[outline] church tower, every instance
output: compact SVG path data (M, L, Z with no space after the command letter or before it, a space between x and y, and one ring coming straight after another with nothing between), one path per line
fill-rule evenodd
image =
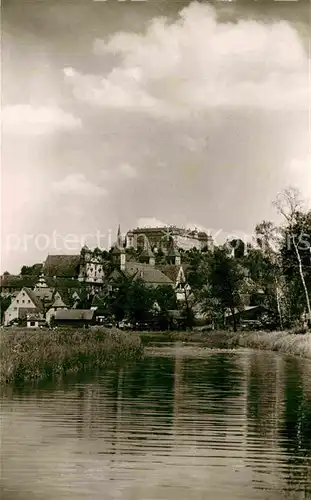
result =
M168 263L173 265L180 266L181 264L181 257L179 252L176 246L174 245L172 245L169 249L167 255L167 261Z
M149 245L148 244L141 253L139 257L140 261L143 263L147 263L153 266L155 266L155 258L154 254L151 249Z
M125 250L123 246L123 243L121 234L120 225L118 227L117 236L117 240L113 247L112 252L112 259L114 264L116 265L120 265L120 271L124 271L126 267L126 255Z

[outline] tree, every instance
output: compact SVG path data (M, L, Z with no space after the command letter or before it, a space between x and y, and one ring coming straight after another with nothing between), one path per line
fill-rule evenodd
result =
M213 256L210 262L209 282L210 284L212 297L217 300L221 308L224 317L227 310L231 311L233 321L234 331L237 331L237 323L234 309L242 307L242 296L245 279L245 274L242 267L235 259L230 257L228 249L224 247L219 247L214 250Z
M22 266L21 271L21 276L32 276L39 277L42 271L42 264L35 264L31 266Z
M0 299L0 323L2 323L4 316L4 314L8 307L10 306L11 302L11 297L7 296L1 296Z
M92 297L88 291L86 286L81 286L81 287L78 292L80 299L77 304L77 309L87 309L91 307L93 297ZM73 302L72 297L69 297L69 305L72 306Z
M177 309L177 303L176 294L173 288L169 285L164 285L156 288L154 293L155 303L158 305L159 309L157 314L157 318L160 324L163 325L164 329L167 329L170 323L170 315L169 311Z
M190 288L185 284L183 291L183 295L184 299L181 304L181 315L183 326L187 329L193 330L192 329L195 323L195 315L194 308L198 302L197 298L198 296L194 294Z
M282 277L280 262L280 257L278 249L280 233L278 228L270 221L264 221L256 225L255 232L255 238L260 250L259 258L257 262L261 261L262 271L261 278L261 282L265 291L269 298L270 291L275 296L278 315L281 329L283 329L283 319L281 303L281 295L280 291L281 287L281 275Z
M107 297L107 307L117 322L121 321L126 317L128 305L127 303L129 290L131 286L132 280L133 278L127 276L121 273L117 278L112 281L111 285L111 289Z
M308 313L308 321L311 322L311 308L309 292L306 280L307 271L304 268L304 261L308 255L310 259L310 240L304 238L307 234L303 232L309 224L311 218L310 214L304 213L303 208L303 203L298 190L294 188L289 188L282 191L274 203L278 210L285 220L284 234L286 247L289 252L293 252L295 256L298 269L298 272L305 300L306 309ZM308 238L311 234L311 223L309 227L310 233L307 233ZM284 239L283 241L283 256L284 254Z
M209 269L210 258L212 254L207 252L202 254L202 253L195 250L190 250L187 255L188 260L189 268L187 272L187 281L191 288L192 292L196 295L201 291L208 281Z
M130 322L134 323L139 323L147 321L152 318L152 311L155 301L155 297L154 290L146 286L144 282L140 279L135 278L131 283L131 285L128 290L127 303L127 316Z
M155 300L155 294L153 289L146 287L145 283L134 275L130 277L122 272L111 284L111 290L107 298L107 307L111 312L117 322L127 320L133 323L138 323L150 319L151 313Z

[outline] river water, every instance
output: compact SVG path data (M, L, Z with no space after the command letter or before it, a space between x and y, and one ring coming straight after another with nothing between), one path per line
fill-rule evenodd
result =
M248 500L311 499L311 361L270 353L246 350L228 351L213 351L194 345L173 344L149 347L143 360L111 369L99 374L87 375L34 389L7 391L1 402L1 496L3 500L23 499L62 500L200 500Z

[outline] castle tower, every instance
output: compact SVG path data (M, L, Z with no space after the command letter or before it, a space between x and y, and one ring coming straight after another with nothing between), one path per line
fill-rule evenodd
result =
M129 231L126 236L126 248L133 248L134 246L134 233L131 231Z
M123 247L123 242L121 232L120 225L119 223L117 234L117 242L116 242L117 244L120 248Z
M174 264L172 265L180 266L181 264L181 257L179 252L176 246L174 245L169 248L167 256L167 260L169 264Z
M155 265L155 258L154 254L151 249L149 245L141 252L140 257L140 261L144 263L148 263L153 266Z
M112 251L113 259L114 264L119 265L121 271L125 271L126 265L126 254L124 248L119 248L116 246L115 246Z
M117 235L117 240L112 250L112 257L113 263L117 265L119 264L120 266L120 270L124 271L126 266L126 255L125 250L123 246L123 243L121 234L120 225L119 224Z
M91 254L90 256L90 251L86 244L82 247L80 254L80 260L79 273L78 280L82 282L87 278L87 264L90 260Z
M153 266L155 266L155 257L150 245L150 244L148 240L144 242L144 247L139 257L140 262L144 263L148 263Z

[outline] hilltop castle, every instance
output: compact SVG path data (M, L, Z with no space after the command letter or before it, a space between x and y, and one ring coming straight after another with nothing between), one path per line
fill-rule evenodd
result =
M84 245L79 255L49 255L43 264L38 264L32 267L35 272L16 276L5 273L1 278L1 295L3 296L15 294L25 286L31 289L38 285L38 277L41 273L48 280L49 286L66 290L69 295L75 290L85 286L90 293L97 293L104 289L110 279L118 273L132 274L136 273L147 285L156 286L165 284L177 287L185 280L186 264L182 263L182 256L180 251L195 248L199 250L212 249L212 238L205 233L196 231L187 231L173 226L169 227L137 228L127 232L126 237L122 238L119 225L116 241L112 248L108 251L97 248L93 250Z

